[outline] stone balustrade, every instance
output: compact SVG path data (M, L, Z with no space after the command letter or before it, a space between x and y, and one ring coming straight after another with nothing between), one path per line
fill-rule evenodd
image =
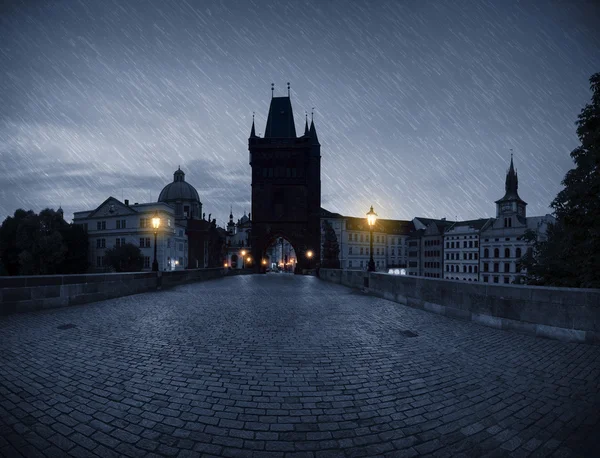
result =
M5 315L18 312L24 312L87 303L134 294L152 291L190 282L203 281L228 275L238 274L238 272L222 268L212 268L162 272L112 273L69 275L24 276L0 277L0 314Z
M331 269L320 269L320 279L363 290L374 295L409 306L452 317L474 321L488 326L567 341L600 343L600 289L585 289L478 283L410 276L404 276L358 271L346 271Z

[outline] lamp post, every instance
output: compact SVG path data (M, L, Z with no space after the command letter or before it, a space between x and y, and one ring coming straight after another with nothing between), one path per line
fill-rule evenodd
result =
M375 266L375 262L373 258L373 228L376 222L377 214L373 210L373 206L371 206L370 211L366 214L369 226L370 234L370 259L369 259L367 271L371 272L375 272L376 270Z
M157 250L157 234L160 223L160 219L156 210L152 219L152 223L154 230L154 258L152 266L152 271L158 271Z
M308 263L309 271L311 268L311 262L313 255L313 254L312 250L308 250L306 254L306 255L308 259Z
M242 258L242 269L244 269L245 265L245 260L246 250L242 250L241 252Z

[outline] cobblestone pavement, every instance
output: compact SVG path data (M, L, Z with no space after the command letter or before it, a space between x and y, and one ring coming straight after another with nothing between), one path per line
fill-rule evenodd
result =
M600 346L560 342L502 331L417 310L309 277L274 274L231 277L86 305L0 318L0 456L130 456L331 457L388 456L600 456Z

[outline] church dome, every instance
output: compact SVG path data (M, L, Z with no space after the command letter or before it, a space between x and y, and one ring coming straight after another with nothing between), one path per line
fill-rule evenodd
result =
M185 181L185 173L179 168L174 174L174 181L164 187L159 196L158 201L169 203L177 201L191 201L200 202L199 195L193 186Z
M199 218L200 216L202 205L199 198L199 194L193 186L185 181L185 173L179 168L174 173L174 180L163 188L158 198L158 202L165 202L176 207L176 217Z

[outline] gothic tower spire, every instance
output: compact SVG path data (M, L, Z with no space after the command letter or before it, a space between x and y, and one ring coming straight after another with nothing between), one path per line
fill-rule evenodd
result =
M254 116L255 116L253 112L253 119L251 131L250 138L252 138L256 137L255 130L255 125Z

